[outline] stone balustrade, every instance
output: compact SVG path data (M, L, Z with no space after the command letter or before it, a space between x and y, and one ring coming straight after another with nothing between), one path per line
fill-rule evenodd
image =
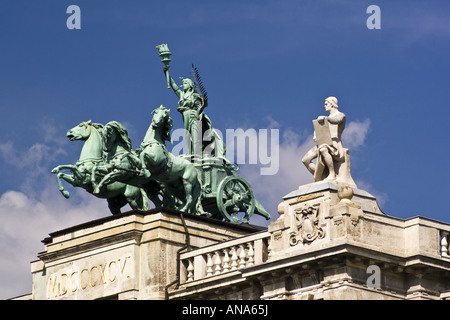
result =
M270 238L270 234L265 231L253 235L238 239L226 241L227 242L212 245L180 254L181 265L180 266L180 282L181 284L204 279L231 272L247 267L262 263L267 260L268 252L268 242Z
M357 189L352 196L343 194L338 187L313 184L314 189L307 192L300 189L284 200L278 207L279 217L270 223L267 230L203 246L191 243L195 249L180 253L177 268L177 287L170 287L166 295L171 299L209 299L213 297L220 299L342 299L449 299L450 295L450 224L418 216L403 220L384 214L378 208L375 200ZM374 265L378 271L371 275L367 270ZM197 232L189 227L189 234L193 235Z
M449 238L450 233L449 231L441 230L440 231L439 247L441 256L444 257L450 258Z

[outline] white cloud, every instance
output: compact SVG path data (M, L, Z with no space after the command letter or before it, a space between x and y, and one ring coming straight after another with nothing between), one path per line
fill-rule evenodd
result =
M364 145L364 142L370 128L370 119L366 119L363 121L353 121L348 124L343 132L342 137L343 144L346 148L353 149Z
M314 146L312 135L302 136L289 129L284 131L281 142L279 146L279 171L274 175L261 175L259 165L245 165L237 174L243 177L249 182L253 189L257 200L263 204L265 208L272 216L272 220L277 219L277 205L281 202L283 197L291 191L296 189L301 185L313 182L312 176L304 166L301 160L303 156L310 148ZM268 224L265 220L257 219L255 215L249 222L255 224Z
M58 190L56 176L50 173L49 164L65 153L54 140L49 137L43 140L51 143L36 143L25 149L19 149L11 142L0 143L0 155L15 173L18 181L22 182L19 190L9 190L0 195L0 259L0 300L31 292L31 281L30 262L37 259L37 253L43 250L45 246L40 242L50 233L65 228L102 217L110 215L106 200L96 198L79 188L74 188L65 182L65 186L71 193L70 199L65 199Z
M34 188L39 188L41 178L49 174L50 170L48 166L50 162L54 161L59 157L66 154L66 151L56 145L50 145L42 143L36 143L24 150L18 148L10 141L0 143L0 159L2 158L6 164L10 166L12 170L17 170L17 180L22 182L20 187L22 191L33 192Z
M72 192L72 198L68 200L64 199L55 185L49 185L41 191L38 199L31 197L20 191L7 191L0 196L0 218L2 222L0 226L0 261L0 300L31 292L31 281L30 262L37 259L37 253L43 251L44 247L41 241L50 233L58 230L106 216L110 214L105 200L98 199L86 193L82 190Z
M40 172L48 162L55 160L62 156L67 154L66 150L62 147L66 144L63 144L68 141L56 134L56 126L52 125L48 125L47 121L44 121L38 124L39 130L39 134L42 142L33 143L29 148L19 148L11 141L0 142L0 158L3 158L5 162L18 169L26 169L30 173L36 170Z

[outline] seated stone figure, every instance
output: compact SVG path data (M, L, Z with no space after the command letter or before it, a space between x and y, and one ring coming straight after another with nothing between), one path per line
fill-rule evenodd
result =
M320 116L315 120L313 120L314 130L314 140L317 144L306 153L302 159L303 163L306 167L313 175L315 181L333 181L338 183L356 187L350 173L350 162L349 151L342 146L341 136L345 127L346 119L345 114L338 110L338 102L336 97L328 97L325 101L325 110L329 112L329 116ZM312 161L317 158L316 164Z

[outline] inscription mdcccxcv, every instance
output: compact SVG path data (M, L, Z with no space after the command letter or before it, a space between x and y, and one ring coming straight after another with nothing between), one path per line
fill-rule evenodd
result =
M77 292L78 291L90 290L93 288L110 284L117 281L122 281L133 277L133 259L131 256L109 261L102 264L96 264L92 266L81 268L74 266L53 274L48 277L48 299L61 298Z

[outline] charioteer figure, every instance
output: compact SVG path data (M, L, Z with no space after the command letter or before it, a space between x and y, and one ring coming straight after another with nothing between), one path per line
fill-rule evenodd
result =
M187 78L180 78L182 81L181 89L174 81L169 72L169 62L172 61L168 58L171 54L166 44L157 46L160 55L164 64L163 70L166 76L168 87L172 89L179 99L177 110L182 114L188 150L188 154L191 156L193 161L198 161L207 156L219 158L225 161L225 146L221 138L213 127L211 121L204 111L208 104L207 94L199 76L197 69L193 66L194 81ZM196 89L197 87L201 93L197 92Z

